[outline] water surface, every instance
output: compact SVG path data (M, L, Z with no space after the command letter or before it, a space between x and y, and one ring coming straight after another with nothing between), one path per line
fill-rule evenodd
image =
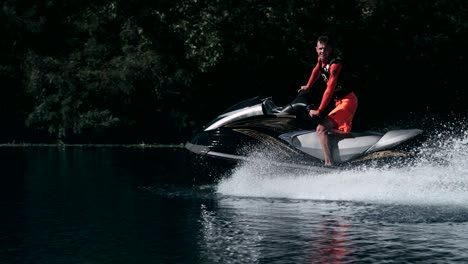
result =
M1 167L0 188L0 227L0 262L5 263L466 263L468 259L468 194L467 136L463 135L446 140L429 142L420 148L421 160L411 166L385 167L361 167L323 174L312 171L292 171L270 165L266 160L260 163L247 163L225 170L208 166L203 172L189 165L186 150L178 148L139 149L117 148L0 148ZM426 156L444 156L445 164L431 163ZM202 173L210 173L205 178L220 177L218 181L196 181Z

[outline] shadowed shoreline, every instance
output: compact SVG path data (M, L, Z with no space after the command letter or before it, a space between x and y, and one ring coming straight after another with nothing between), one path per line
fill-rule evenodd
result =
M181 144L147 144L143 143L139 144L77 144L55 143L5 143L0 145L0 147L4 147L4 148L8 147L13 148L20 147L18 148L41 147L49 147L70 148L74 148L78 147L85 148L143 148L184 148L184 144L180 143Z

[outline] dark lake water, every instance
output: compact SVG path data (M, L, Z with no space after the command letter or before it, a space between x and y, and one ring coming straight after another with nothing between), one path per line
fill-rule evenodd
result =
M448 164L433 164L422 160L412 167L384 168L363 167L323 174L311 171L295 172L271 166L266 162L259 164L241 164L231 169L215 167L208 163L201 163L194 167L183 148L161 148L141 149L119 148L0 148L1 175L0 180L0 263L356 263L468 263L468 138L465 134L427 151L433 155L439 155L448 159ZM219 181L210 181L215 176Z

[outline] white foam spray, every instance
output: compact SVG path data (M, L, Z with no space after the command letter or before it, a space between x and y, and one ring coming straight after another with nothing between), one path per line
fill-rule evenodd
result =
M332 171L328 173L318 172L311 170L294 170L282 168L271 164L267 159L262 159L255 155L251 162L243 163L234 170L231 175L218 183L217 190L220 194L238 196L278 198L365 202L376 203L416 204L429 205L447 205L468 206L468 132L457 130L457 133L433 133L417 150L419 159L410 165L400 166L370 167L358 167L353 169ZM444 162L437 162L433 160L441 160Z

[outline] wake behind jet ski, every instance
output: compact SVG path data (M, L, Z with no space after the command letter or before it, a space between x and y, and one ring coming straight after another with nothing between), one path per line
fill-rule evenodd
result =
M206 125L204 129L185 144L185 148L196 154L212 157L222 158L235 161L239 160L248 161L259 156L282 166L293 167L322 167L324 158L319 139L316 134L315 129L319 122L318 118L313 118L308 115L308 110L311 106L307 104L307 100L300 95L291 103L281 107L277 106L270 97L256 97L245 100L234 105ZM371 160L401 153L394 150L422 134L422 129L398 129L382 133L373 131L351 132L350 137L343 138L331 135L332 153L335 164L341 166L361 161Z

